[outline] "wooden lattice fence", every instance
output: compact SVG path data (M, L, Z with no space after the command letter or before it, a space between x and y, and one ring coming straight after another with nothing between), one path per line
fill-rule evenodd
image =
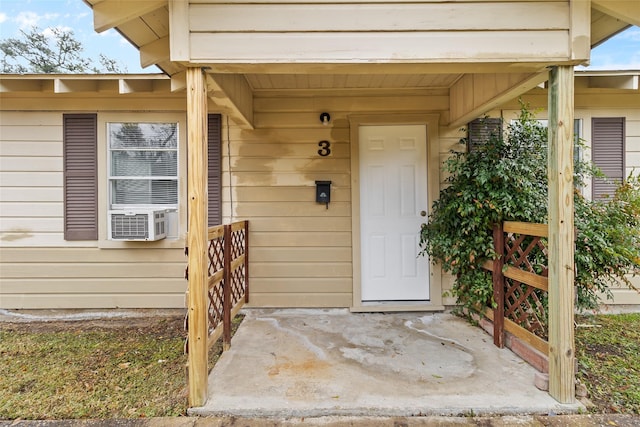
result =
M249 301L249 278L248 221L241 221L230 224L212 227L208 228L207 273L208 279L207 308L206 312L207 322L207 351L221 336L223 340L223 349L228 349L231 341L231 322L243 305ZM194 355L189 352L189 336L184 347L190 359L194 357L208 357L208 355ZM187 281L189 273L187 267L186 274ZM189 325L187 320L184 325Z
M544 224L538 224L515 222L506 222L494 228L494 249L499 257L492 262L488 261L482 266L492 273L495 308L486 310L486 315L493 321L495 346L503 347L505 331L517 336L544 354L549 355L548 332L548 253L547 248L548 226Z

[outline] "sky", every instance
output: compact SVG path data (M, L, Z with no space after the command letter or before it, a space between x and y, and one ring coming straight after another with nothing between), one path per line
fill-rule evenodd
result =
M85 46L84 56L97 60L100 53L117 60L121 70L131 73L155 73L160 71L154 66L142 69L139 64L139 55L137 50L113 29L99 34L93 30L93 26L91 9L82 0L0 0L0 39L19 37L21 29L26 30L35 25L45 32L48 28L57 27L73 30L75 37ZM585 69L596 70L640 70L640 28L635 25L592 50L591 65Z

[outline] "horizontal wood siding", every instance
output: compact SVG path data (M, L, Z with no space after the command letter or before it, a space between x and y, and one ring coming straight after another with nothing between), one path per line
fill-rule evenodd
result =
M68 241L64 240L63 167L63 113L83 113L84 101L81 96L77 99L49 97L45 94L37 101L28 102L13 94L2 94L0 120L0 308L176 308L183 307L186 284L184 273L186 262L181 244L174 248L159 248L162 243L118 244L114 249L111 241ZM102 99L93 97L90 111L109 109L115 104L109 96ZM118 98L118 109L137 104L140 99ZM156 99L153 103L157 108L165 105L172 106L173 100L165 98L166 103ZM98 217L106 215L106 206L99 206ZM105 192L106 186L99 186L98 191Z
M511 15L508 19L496 19L502 14L507 13L515 7L496 2L458 4L446 3L416 3L400 4L396 3L360 4L277 4L192 4L189 11L190 30L194 32L210 32L214 27L216 32L341 32L358 30L362 32L399 31L426 31L449 30L454 26L459 30L487 30L489 22L494 30L516 30L524 28L540 30L568 28L569 20L568 9L565 2L558 1L544 4L534 3L522 3L517 6L520 14ZM215 17L212 24L211 16Z
M222 199L223 221L249 219L251 223L251 250L252 306L291 306L349 307L352 303L352 269L350 135L348 116L352 114L438 113L445 117L449 103L442 91L395 96L390 91L373 97L365 90L352 90L347 97L332 93L301 93L292 97L275 91L255 97L255 130L244 129L222 118ZM0 210L0 268L3 274L0 304L3 308L122 307L183 307L186 284L183 278L185 262L182 249L162 247L163 242L125 245L101 240L94 242L71 242L63 240L62 145L62 114L82 112L90 101L80 94L75 98L42 96L39 106L47 111L16 112L22 109L35 109L32 98L8 94L0 120L1 150L0 191L2 206ZM125 111L124 104L140 106L139 94L126 102L106 94L92 104L101 124L102 110ZM332 180L332 200L328 208L315 202L315 180ZM165 106L172 111L181 111L171 98L146 103L157 108ZM318 143L323 140L331 141L331 154L325 158L318 155ZM328 110L333 118L330 126L321 126L319 113ZM104 137L99 128L99 152L104 149ZM104 198L98 215L104 215ZM98 190L104 191L104 176ZM447 152L441 146L434 152ZM433 180L439 172L432 170Z
M373 2L266 2L238 1L229 2L199 1L190 3L188 11L190 58L193 62L228 63L275 63L294 62L307 63L372 61L377 62L505 62L509 61L532 62L571 59L571 27L572 22L568 1L533 2L519 1L447 2L416 1L410 2L377 1ZM178 34L173 38L178 42Z
M2 247L0 251L0 270L3 274L0 296L0 308L183 308L186 285L184 278L185 261L182 249L113 249L58 247L42 248L16 248Z
M567 58L569 51L567 44L568 34L567 30L551 30L547 31L517 32L502 31L461 33L453 32L410 33L394 36L378 33L292 33L280 34L270 33L259 36L249 33L195 33L191 35L192 61L199 62L279 63L284 62L335 62L340 63L363 62L403 62L395 59L400 57L405 61L422 61L430 63L447 62L466 62L472 59L482 62L505 62L509 60L559 62ZM346 41L352 46L344 49L335 48ZM497 54L492 46L501 46Z
M286 96L282 93L271 91L266 94L257 93L254 101L256 130L244 130L234 126L229 129L229 141L223 140L223 211L226 220L248 219L251 224L251 294L250 305L288 307L348 307L352 305L353 279L351 220L351 195L349 115L382 112L386 114L443 112L448 105L448 98L442 95L388 96L363 96L364 91L350 96L317 93ZM315 202L315 180L331 180L331 202L328 208ZM323 140L330 141L331 154L323 158L318 153L318 143ZM331 113L331 124L323 127L318 117L324 110ZM432 171L433 179L437 179L437 171Z
M28 246L41 244L63 246L67 245L64 239L63 212L63 113L28 113L3 111L0 117L0 170L2 174L0 185L1 202L0 217L0 246ZM72 244L86 246L96 246L91 242L73 242Z

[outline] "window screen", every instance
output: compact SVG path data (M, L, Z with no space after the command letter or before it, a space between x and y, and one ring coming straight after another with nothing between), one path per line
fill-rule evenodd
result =
M117 207L140 206L178 207L178 128L177 123L108 123L110 206Z

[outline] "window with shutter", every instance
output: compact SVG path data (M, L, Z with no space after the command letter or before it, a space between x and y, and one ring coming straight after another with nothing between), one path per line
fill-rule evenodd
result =
M209 114L208 117L208 226L214 226L222 223L222 191L221 178L222 174L221 167L221 137L222 133L221 124L221 115L217 114Z
M64 240L98 240L98 232L97 135L97 116L93 114L63 114L63 168L64 220Z
M178 123L107 123L108 134L110 205L111 209L136 208L178 208Z
M612 118L592 118L592 140L591 144L592 156L592 162L601 169L607 179L594 178L592 188L593 200L602 199L612 196L618 183L624 179L625 163L625 118L621 117L616 117Z

